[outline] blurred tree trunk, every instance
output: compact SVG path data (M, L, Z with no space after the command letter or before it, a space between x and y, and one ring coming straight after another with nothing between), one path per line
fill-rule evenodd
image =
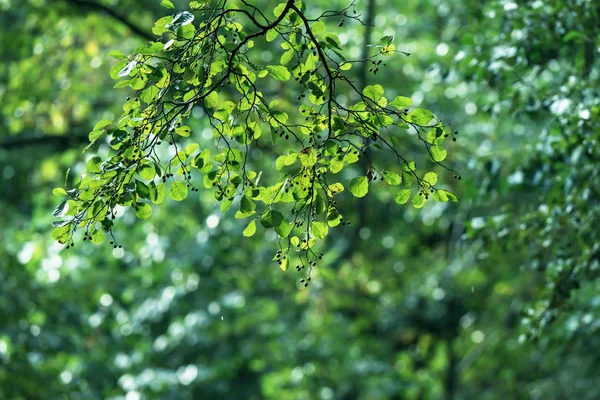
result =
M457 372L457 358L453 348L454 337L452 337L447 339L446 344L447 362L444 380L444 400L450 400L454 399L456 390L456 384L458 379Z

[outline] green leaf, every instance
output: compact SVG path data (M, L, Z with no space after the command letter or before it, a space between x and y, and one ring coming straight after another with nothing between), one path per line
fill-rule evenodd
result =
M278 35L278 32L274 29L269 29L266 34L265 37L266 41L269 42L270 42L276 39Z
M416 124L419 125L426 125L431 121L434 116L432 112L428 110L422 108L418 108L414 110L413 111L411 115L411 121Z
M340 172L343 168L345 163L337 158L333 158L330 163L329 168L332 174L333 172L334 174Z
M282 223L284 219L282 214L280 212L273 210L269 210L265 213L264 213L260 220L261 224L266 228L278 227Z
M160 91L160 89L153 85L145 89L140 95L140 100L148 104L152 103L156 98L158 95Z
M210 108L215 108L218 104L218 96L217 92L213 91L204 98L204 103L205 107Z
M276 169L280 171L283 167L293 165L296 161L298 157L298 153L291 153L291 154L279 156L276 161Z
M121 61L128 60L127 56L124 54L119 50L111 50L107 55Z
M439 146L432 146L430 149L430 153L433 160L437 162L441 162L442 161L446 158L447 152L443 147Z
M232 204L232 200L228 199L226 199L221 202L220 207L221 212L225 212L229 209Z
M284 65L290 62L293 57L295 53L294 49L290 49L282 54L280 61L281 64Z
M145 203L137 203L135 207L135 212L137 216L141 219L146 219L150 217L152 213L152 208L149 204Z
M316 221L311 224L311 231L313 236L319 239L323 239L327 236L328 232L328 225L322 222L320 222Z
M191 128L188 126L180 126L175 129L175 133L183 137L189 137L191 132ZM218 101L218 95L217 97L217 103ZM213 93L217 94L214 92L213 92Z
M339 38L336 34L329 32L327 32L322 35L322 39L326 42L325 43L329 48L341 50L341 46L340 48L341 43Z
M386 183L390 185L399 185L401 182L401 178L399 174L389 171L383 171L383 177Z
M412 99L402 96L397 96L394 100L387 104L393 106L400 110L404 109L407 107L411 106L413 103Z
M315 35L319 35L326 31L326 26L322 21L318 21L314 23L311 26L312 33Z
M340 183L335 183L330 185L329 184L328 188L332 195L334 195L340 193L344 191L344 186Z
M266 68L270 75L274 78L280 81L286 81L290 79L291 75L291 74L285 66L281 65L270 65L266 67Z
M56 228L52 231L51 235L53 239L57 240L59 243L63 244L69 240L70 236L70 231L71 229L70 224L68 224L61 227Z
M342 220L342 216L336 208L330 207L327 214L327 222L330 227L334 227L339 225L340 224Z
M91 133L90 131L89 138L90 142L92 142L96 140L100 137L105 133L107 129L106 128L111 126L112 122L108 120L100 120L95 126L92 131Z
M274 227L274 229L280 238L283 238L288 237L292 229L292 225L287 222L288 221L283 220L281 224L278 226Z
M67 193L63 188L57 187L52 190L53 195L58 196L62 196L67 195Z
M174 181L169 191L169 194L172 199L176 201L180 201L184 200L187 196L188 192L188 188L186 184L184 182L180 181Z
M275 17L279 17L283 12L285 10L286 4L287 3L280 3L278 6L277 5L273 11L273 13Z
M250 196L246 195L244 196L243 196L240 202L240 211L244 214L246 214L253 213L256 207L256 203L252 200Z
M169 9L174 9L174 7L173 3L169 0L162 0L160 4L162 6Z
M444 131L442 127L439 126L434 129L432 129L428 132L427 137L427 141L432 144L437 145L442 143L444 138L443 135L444 135Z
M325 199L321 193L322 192L318 192L315 198L315 211L317 215L323 214L326 210L327 209L327 205L325 201Z
M140 176L143 180L152 180L156 176L156 172L154 166L150 164L143 164L138 168L138 172Z
M410 197L412 190L410 189L401 189L395 197L395 199L396 203L401 204L406 204L408 201Z
M157 185L153 182L151 182L149 186L150 190L150 200L155 204L160 204L164 201L165 195L165 186L162 182Z
M250 237L254 235L256 231L256 220L253 220L249 222L249 223L243 231L243 236L248 237Z
M433 196L436 201L445 202L449 201L450 200L454 202L458 202L459 198L454 194L453 193L446 190L440 189L439 189L435 191Z
M366 86L363 90L363 95L369 98L374 101L376 101L380 99L384 92L384 88L380 85L376 84L378 85L372 85Z
M102 159L98 156L93 156L86 164L86 170L91 173L100 173L101 171L100 167L102 162Z
M429 172L424 175L423 180L429 184L429 185L434 186L437 182L438 178L436 173L434 172Z
M579 41L579 39L585 37L585 36L582 32L576 31L570 31L563 37L563 41L564 43L568 43L572 41Z
M301 151L298 156L302 165L306 167L310 167L316 164L317 162L317 154L314 148L310 147L311 148L306 148Z
M286 271L288 267L288 257L281 259L281 264L280 262L279 267L282 271Z
M419 192L412 198L412 203L415 208L422 208L426 201L425 195Z
M361 198L365 196L368 192L368 178L364 176L360 176L352 179L349 183L349 189L352 194L356 197Z
M101 230L97 229L91 235L91 239L92 243L96 244L100 244L104 242L105 240L105 235Z

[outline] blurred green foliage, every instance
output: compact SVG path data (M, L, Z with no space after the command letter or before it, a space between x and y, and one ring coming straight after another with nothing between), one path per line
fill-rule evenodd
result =
M134 212L118 213L123 249L78 244L67 252L50 237L51 212L57 201L51 189L70 182L85 171L86 156L80 155L96 122L120 115L124 94L112 88L110 50L117 49L127 54L147 40L126 24L149 32L155 20L171 13L157 2L96 0L120 18L84 1L4 0L0 2L0 173L2 180L0 247L0 398L5 399L373 399L497 399L596 399L600 397L600 312L598 200L599 194L599 8L597 1L407 1L375 0L373 38L394 35L396 48L412 56L396 56L367 81L404 94L459 129L457 145L446 161L464 177L449 188L461 197L461 203L431 203L419 210L396 205L394 192L379 183L361 200L346 194L339 201L352 225L327 238L326 252L308 290L297 288L297 271L282 272L271 260L277 236L262 232L249 239L243 237L244 223L221 211L212 194L203 190L181 202L165 201L146 221L137 219ZM356 23L333 21L326 27L339 34L342 48L360 58L365 29ZM311 2L311 13L346 7L342 1ZM265 45L260 54L265 62L279 56L279 50ZM274 162L266 150L254 159L272 170ZM356 2L357 11L366 14L369 1ZM176 11L188 9L187 1L173 1ZM267 11L277 2L257 1ZM109 150L101 145L94 151L105 157ZM295 97L283 89L272 96Z

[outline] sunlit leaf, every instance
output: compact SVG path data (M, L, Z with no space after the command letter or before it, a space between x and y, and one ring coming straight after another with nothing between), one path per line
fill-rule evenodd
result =
M426 125L432 120L434 116L432 112L430 111L422 108L418 108L414 110L413 111L411 115L411 121L418 125Z
M432 146L430 149L431 156L434 161L439 162L443 161L446 158L447 152L443 147L437 146Z
M399 191L395 197L395 199L396 203L401 204L406 204L410 198L412 190L410 189L403 189Z
M257 221L254 220L250 221L243 231L243 236L248 237L250 237L254 235L256 231L256 222Z
M368 178L365 176L361 176L352 179L349 183L349 189L352 194L356 197L360 198L365 196L368 192L369 187Z
M184 200L187 196L188 192L188 188L186 184L184 182L180 181L174 181L169 191L169 195L172 199L176 201L180 201Z
M286 81L290 79L291 75L287 68L285 66L281 65L270 65L266 67L266 69L271 76L276 79L280 81Z

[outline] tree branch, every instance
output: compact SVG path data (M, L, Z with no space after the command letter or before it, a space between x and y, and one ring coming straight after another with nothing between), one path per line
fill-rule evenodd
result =
M358 200L358 221L354 224L354 228L349 237L347 245L338 257L330 264L333 268L337 268L342 262L351 258L357 248L360 237L360 229L365 225L367 217L367 202L366 197ZM362 60L368 58L368 45L370 45L376 11L376 7L375 0L368 0L365 22L365 30L363 38ZM360 69L357 74L358 76L358 85L361 90L368 84L367 67L367 62L361 64ZM366 157L362 157L360 164L363 171L366 171L369 165L367 151L369 150L365 148L364 153Z
M154 41L156 39L155 35L150 32L144 30L130 21L124 16L118 13L109 7L97 2L88 0L64 0L69 4L74 5L80 8L98 12L104 12L113 18L117 20L129 28L133 32L142 38L150 41Z

